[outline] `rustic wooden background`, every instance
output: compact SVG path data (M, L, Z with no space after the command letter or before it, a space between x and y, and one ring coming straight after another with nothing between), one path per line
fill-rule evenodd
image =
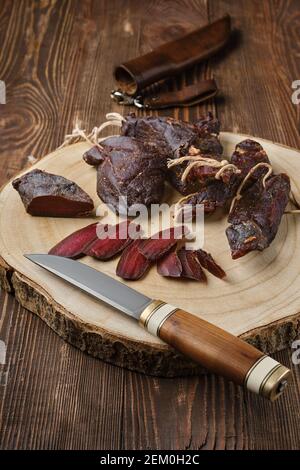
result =
M88 128L103 121L106 112L121 110L110 102L109 93L113 86L112 69L115 64L149 50L156 45L227 13L232 15L234 25L240 32L228 51L186 75L186 81L194 80L195 75L215 76L224 95L205 106L175 112L175 117L192 118L210 109L217 113L225 129L256 135L299 148L299 108L291 103L292 81L300 78L300 0L71 0L0 0L0 78L7 84L7 105L0 105L0 180L4 183L26 165L29 155L40 157L55 149L78 118ZM148 377L112 366L91 358L70 346L52 332L41 320L19 306L11 295L2 292L0 307L0 339L7 344L7 363L0 367L0 448L5 449L287 449L300 449L299 391L300 387L300 368L291 364L292 349L279 353L275 357L293 368L293 378L290 388L278 402L271 404L247 393L215 376L195 378L161 379Z

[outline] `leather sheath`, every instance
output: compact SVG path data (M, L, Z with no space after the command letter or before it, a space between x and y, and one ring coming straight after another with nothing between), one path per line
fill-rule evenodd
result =
M140 92L146 87L160 80L171 77L200 62L210 57L220 50L227 42L230 36L231 26L230 16L227 15L222 18L190 33L176 40L163 44L149 53L129 61L115 68L114 75L121 91L132 96Z
M182 107L197 104L205 101L215 96L218 91L217 86L214 80L210 79L193 84L185 87L180 90L158 93L152 96L147 96L143 98L143 107L147 109L161 109L171 107Z

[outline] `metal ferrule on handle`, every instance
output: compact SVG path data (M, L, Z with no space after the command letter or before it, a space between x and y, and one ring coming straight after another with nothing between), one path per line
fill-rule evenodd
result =
M280 396L286 387L290 374L290 370L244 341L236 337L216 326L176 307L155 299L140 315L140 324L152 334L159 337L179 351L202 365L211 371L224 376L238 384L242 385L250 391L273 401Z

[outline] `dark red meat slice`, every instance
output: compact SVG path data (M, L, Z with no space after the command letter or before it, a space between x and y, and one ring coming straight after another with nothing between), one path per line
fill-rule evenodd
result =
M84 256L84 252L89 245L95 240L97 239L97 228L99 229L100 224L94 223L74 232L62 240L52 248L49 252L49 254L54 255L66 257L75 259Z
M98 238L85 250L85 254L93 257L99 260L107 260L112 258L119 253L127 246L133 241L129 236L128 231L128 227L131 221L127 220L118 224L110 234L108 230L112 229L112 227L107 227L107 230L103 231L101 235L98 231Z
M178 256L180 260L182 267L182 277L197 280L202 282L206 282L207 280L206 276L200 264L197 252L196 250L186 250L185 248L181 248L178 252Z
M12 183L13 187L17 190L28 213L35 216L62 217L73 217L90 215L94 208L93 202L89 195L75 183L61 176L35 169L16 179Z
M182 271L182 266L179 258L177 254L176 250L173 250L166 255L158 260L157 265L157 272L161 275L167 277L174 277L178 278L181 277Z
M127 280L138 280L147 272L150 267L152 263L140 253L139 248L142 240L138 239L133 241L130 245L126 247L121 256L117 265L116 274L120 277Z
M218 265L210 254L204 250L200 249L198 250L197 251L197 255L200 262L201 266L207 270L212 274L217 277L221 279L225 277L226 275L225 271Z
M148 259L152 261L156 261L167 253L171 249L176 246L178 241L184 239L184 235L188 234L187 228L182 226L177 226L166 229L158 233L147 239L142 241L139 247L140 252Z

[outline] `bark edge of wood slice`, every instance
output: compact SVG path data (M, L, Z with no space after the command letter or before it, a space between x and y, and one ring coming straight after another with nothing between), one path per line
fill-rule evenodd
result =
M64 219L33 217L27 214L16 191L9 182L2 190L0 196L0 284L6 291L14 293L21 305L37 315L66 341L93 356L122 367L152 375L169 377L204 373L203 369L139 327L135 321L77 290L24 258L23 253L46 252L67 234L96 220L95 218L73 219ZM154 267L145 278L129 285L151 297L158 298L198 315L241 337L266 353L271 353L286 348L300 333L300 299L297 294L300 289L300 241L298 236L300 220L299 216L284 216L277 237L271 246L262 253L252 253L239 260L232 261L225 234L226 218L219 214L208 219L205 228L205 249L211 252L228 274L225 282L208 275L208 286L191 281L185 282L185 290L178 289L178 281L160 278ZM74 181L90 194L97 206L100 202L96 194L96 178L95 169L86 165L82 159L82 154L89 146L83 142L53 152L25 171L37 168L62 175ZM294 194L300 201L300 189L295 178L300 171L300 151L258 138L253 138L261 143L267 152L276 172L285 171L290 177ZM225 154L230 155L235 145L248 136L223 131L221 138ZM100 262L84 257L83 262L113 276L117 260ZM178 196L168 190L167 199L171 201Z

